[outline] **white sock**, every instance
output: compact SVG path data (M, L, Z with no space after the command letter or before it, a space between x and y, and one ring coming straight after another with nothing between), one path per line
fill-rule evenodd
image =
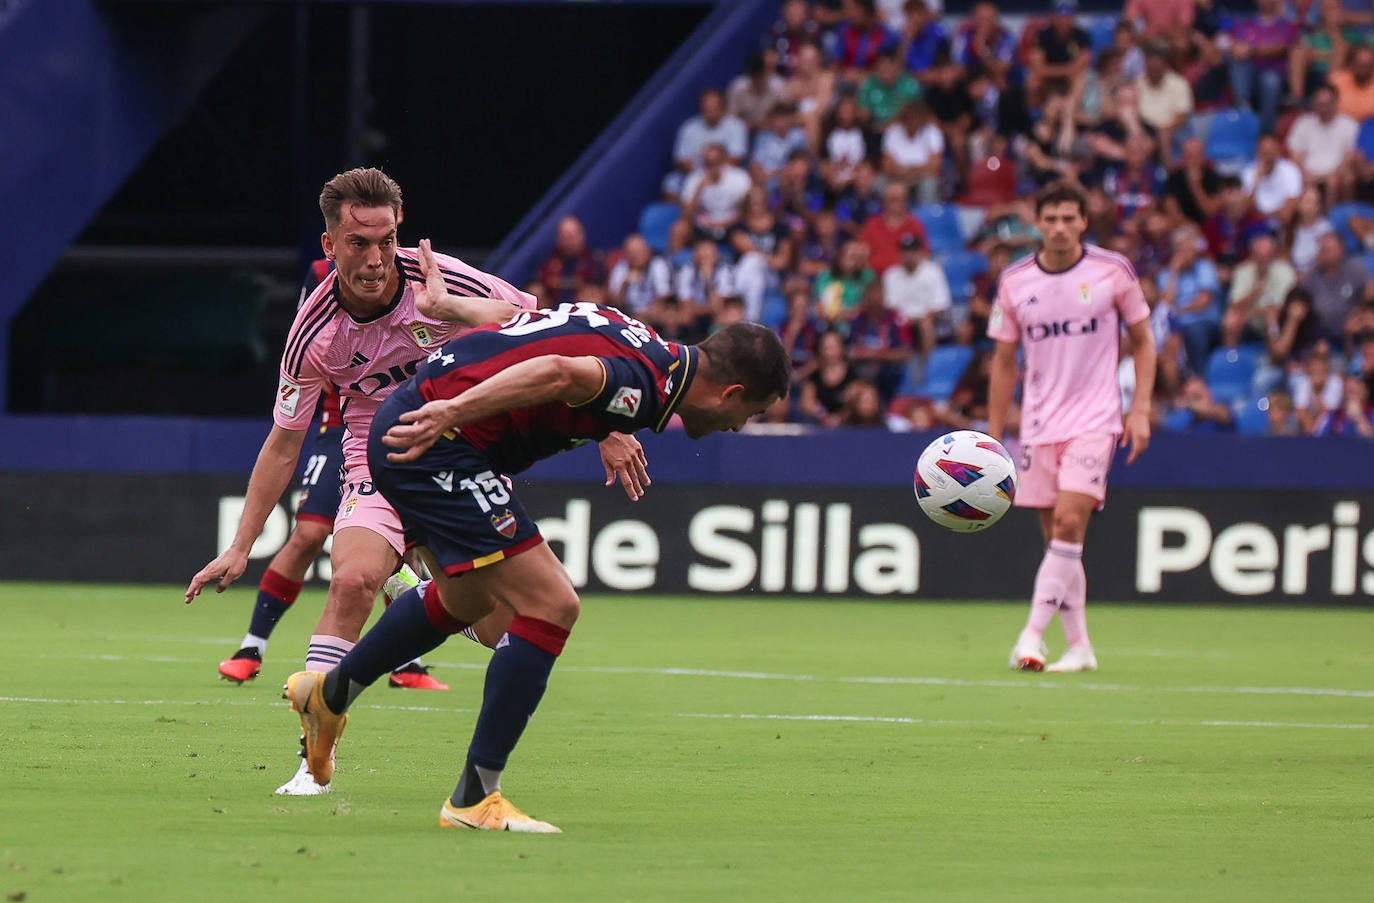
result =
M247 633L241 642L241 648L251 648L256 650L260 656L265 655L268 641L266 638L259 637L251 633Z

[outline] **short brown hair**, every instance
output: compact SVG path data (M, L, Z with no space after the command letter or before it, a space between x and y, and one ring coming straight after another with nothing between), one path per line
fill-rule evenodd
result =
M744 386L746 399L759 402L773 396L787 397L790 385L790 357L776 332L760 324L746 321L731 324L710 335L698 346L702 353L701 369L705 378L722 385L738 384Z
M352 203L365 207L390 207L399 220L402 208L402 191L397 182L378 168L354 168L333 177L324 185L319 198L319 206L328 230L333 231L340 225L342 209L345 203Z
M1087 214L1087 200L1082 190L1074 184L1064 180L1060 180L1048 184L1037 193L1035 201L1035 212L1038 217L1046 205L1069 202L1078 206L1080 214L1086 218Z

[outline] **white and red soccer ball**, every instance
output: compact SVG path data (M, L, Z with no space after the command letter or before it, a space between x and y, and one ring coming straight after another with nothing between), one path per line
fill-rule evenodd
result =
M1000 442L981 432L970 430L957 430L939 437L925 449L918 460L914 477L914 488L920 509L936 523L955 532L973 532L983 530L996 523L1012 506L1017 487L1017 471L1010 455Z

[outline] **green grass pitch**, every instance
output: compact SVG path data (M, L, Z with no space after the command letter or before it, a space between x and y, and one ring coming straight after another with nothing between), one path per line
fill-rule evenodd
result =
M452 693L372 689L353 709L332 796L283 799L270 792L292 773L298 723L279 696L284 677L297 668L323 596L308 590L276 633L262 677L242 688L216 680L215 665L237 646L253 599L250 587L182 606L179 587L0 584L0 895L29 901L524 900L1146 901L1368 900L1374 884L1374 611L1096 605L1089 615L1103 670L1086 676L1011 673L1004 660L1025 613L1023 604L685 598L590 598L541 708L506 773L506 792L526 811L564 827L562 837L440 831L436 816L461 764L479 695L486 652L459 638L430 656Z

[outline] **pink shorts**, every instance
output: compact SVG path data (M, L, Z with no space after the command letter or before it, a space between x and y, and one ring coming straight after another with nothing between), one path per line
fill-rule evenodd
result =
M1018 463L1018 484L1014 504L1019 507L1042 509L1054 508L1059 491L1069 491L1089 495L1101 503L1105 500L1108 473L1119 437L1111 434L1087 433L1062 442L1022 446Z
M353 527L361 527L371 530L387 541L398 554L404 555L406 545L403 528L399 516L375 486L366 467L349 469L340 488L340 504L334 523L334 532Z

